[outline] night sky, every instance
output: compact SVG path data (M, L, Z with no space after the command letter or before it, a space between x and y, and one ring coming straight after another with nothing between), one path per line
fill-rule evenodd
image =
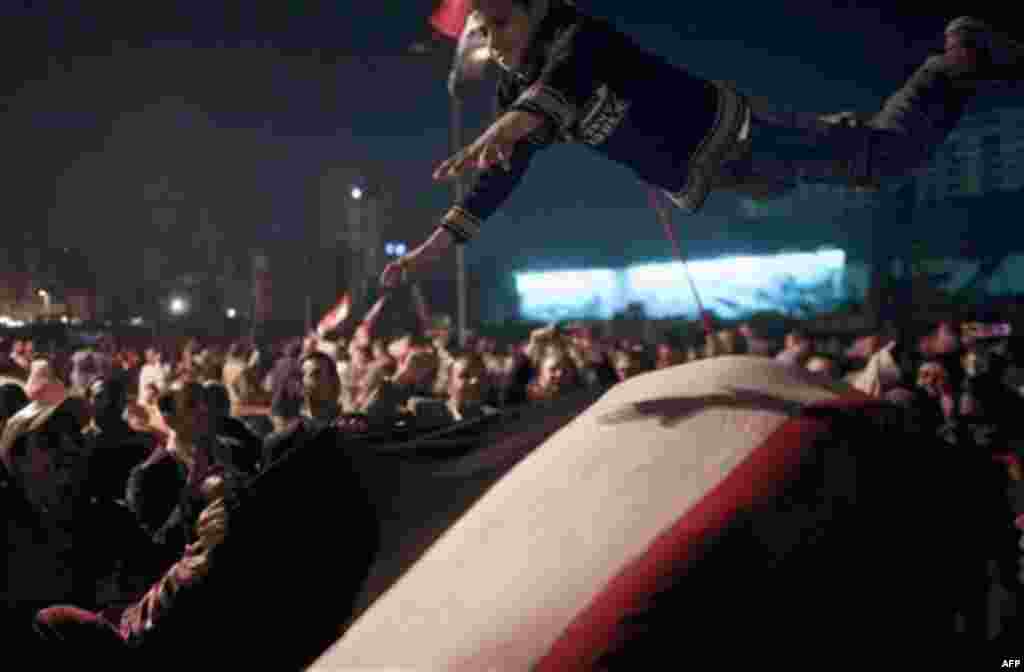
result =
M229 2L187 0L176 2L97 2L3 3L2 139L7 221L22 231L45 232L52 244L82 245L132 230L131 242L146 236L144 189L165 174L190 202L202 202L238 248L306 240L318 217L314 188L318 177L333 166L366 166L369 173L384 174L400 196L403 218L389 237L414 242L429 230L449 201L449 187L431 182L431 169L446 156L448 111L444 82L446 57L413 57L408 45L429 35L426 20L435 3L428 0ZM776 98L813 111L874 110L940 42L944 24L967 9L961 4L935 3L925 15L921 3L766 1L734 3L589 1L578 4L609 19L649 48L705 77L734 81L742 91ZM487 261L512 249L546 251L565 249L567 259L622 255L625 261L663 243L640 186L628 172L581 148L559 145L537 159L520 190L469 249L471 262ZM708 215L685 220L687 236L700 236L726 224L731 205L711 200ZM471 125L478 129L489 104L487 90L470 104ZM969 11L995 21L1009 16L974 2Z

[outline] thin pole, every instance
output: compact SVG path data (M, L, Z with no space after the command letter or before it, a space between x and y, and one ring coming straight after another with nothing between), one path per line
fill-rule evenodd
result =
M677 259L681 262L684 273L698 308L701 319L706 319L705 310L698 291L689 271L687 262L672 226L670 210L661 198L656 188L650 186L649 191L650 201L659 220L662 224Z
M457 316L457 324L458 342L460 347L464 347L468 339L467 315L468 311L468 291L465 252L465 246L459 243L456 247ZM454 87L450 87L451 115L451 154L458 152L462 146L463 124L462 101L454 91ZM467 188L464 176L460 174L456 179L454 185L455 202L461 202L465 195Z

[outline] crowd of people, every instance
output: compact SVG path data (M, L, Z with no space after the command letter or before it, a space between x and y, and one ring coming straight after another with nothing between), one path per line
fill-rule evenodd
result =
M987 500L988 519L979 523L977 575L950 580L962 591L954 630L984 640L994 629L987 603L996 585L1023 611L1020 526L1024 526L1024 468L1016 421L1024 403L1014 338L984 325L941 323L914 339L875 332L850 342L792 331L777 345L748 326L708 331L699 343L600 337L592 325L538 327L522 342L503 343L481 335L456 348L447 326L386 335L377 333L385 296L352 328L263 347L250 343L188 340L176 352L153 343L140 351L110 339L82 350L37 352L32 339L0 342L0 483L6 522L8 567L3 590L5 617L13 623L33 622L34 636L42 641L67 641L66 628L101 623L110 645L145 639L174 607L177 595L202 579L224 537L234 492L325 431L340 442L353 435L428 432L502 414L508 409L551 400L572 390L608 387L645 372L727 354L770 357L904 407L920 429L950 449L974 456L977 469L964 484L963 495ZM1020 620L1011 608L998 617L1004 635L1020 631Z

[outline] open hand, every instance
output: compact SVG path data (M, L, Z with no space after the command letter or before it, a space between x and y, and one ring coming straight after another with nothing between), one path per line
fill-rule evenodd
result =
M443 162L435 171L432 177L436 180L445 180L455 178L462 174L468 168L475 168L479 170L485 170L497 164L502 164L506 170L510 170L510 159L514 143L501 139L496 127L492 128L471 144Z

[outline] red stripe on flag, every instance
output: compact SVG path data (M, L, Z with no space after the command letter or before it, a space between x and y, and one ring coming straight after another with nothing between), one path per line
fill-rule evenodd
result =
M321 336L333 330L346 320L350 312L351 304L351 297L349 293L345 293L334 307L324 315L318 324L317 331Z
M623 642L619 624L625 615L642 611L656 593L695 561L701 548L742 511L747 510L781 491L789 477L797 471L801 462L809 453L815 439L828 431L829 423L822 418L802 414L786 421L707 494L669 528L657 537L644 553L621 570L562 633L543 658L533 669L537 672L585 672L605 652ZM870 400L860 393L812 404L817 408L859 409L868 407Z
M469 12L469 0L443 0L439 7L431 14L429 21L432 27L440 33L454 40L458 40L464 28Z

